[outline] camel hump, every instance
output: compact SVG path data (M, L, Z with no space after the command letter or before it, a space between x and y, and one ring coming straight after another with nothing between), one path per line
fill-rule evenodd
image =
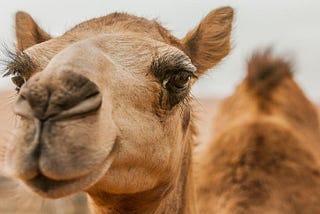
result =
M292 70L291 65L288 61L283 58L274 56L271 50L267 50L265 51L259 51L254 53L251 58L248 62L247 67L248 72L247 77L247 83L250 89L258 95L263 98L271 94L273 89L279 85L283 79L292 77Z

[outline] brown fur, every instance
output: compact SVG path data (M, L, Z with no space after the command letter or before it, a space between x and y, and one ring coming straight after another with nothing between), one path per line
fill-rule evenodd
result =
M15 108L15 113L21 116L20 124L17 128L6 158L8 173L21 180L34 191L45 197L58 198L84 190L88 193L93 209L97 213L196 213L192 171L193 119L189 96L191 86L202 73L216 64L228 54L233 12L231 8L225 7L212 12L190 33L182 40L177 39L157 22L121 13L115 13L81 23L59 37L50 39L35 23L29 15L19 12L16 17L17 25L17 48L32 62L32 69L21 68L20 52L9 65L6 73L28 81L20 86ZM11 69L19 66L19 70Z
M257 99L265 99L272 95L272 91L278 85L280 85L282 80L291 76L292 75L291 70L290 64L282 59L278 58L274 58L270 53L270 51L266 51L268 52L257 53L252 56L248 63L248 75L246 80L248 85L251 89L252 92L257 94Z
M201 161L201 168L199 176L198 200L201 213L235 214L242 213L320 213L320 144L319 123L317 119L317 113L311 103L304 95L292 78L290 66L283 59L273 57L270 52L255 54L248 63L248 75L237 88L232 96L223 101L215 121L217 127L214 131L215 135Z
M230 32L232 25L231 25L233 13L231 8L226 8L225 10L217 11L212 11L202 22L199 26L192 31L188 33L186 37L182 41L189 46L185 52L189 53L190 57L194 59L194 63L201 73L211 67L215 66L218 61L226 55L228 54L231 48L230 35L228 32ZM215 18L219 16L219 19ZM210 25L210 27L206 26Z
M46 41L52 38L51 37L51 36L41 29L35 22L30 15L24 12L20 11L16 13L16 36L19 41L18 42L17 48L20 52L21 51L39 43Z

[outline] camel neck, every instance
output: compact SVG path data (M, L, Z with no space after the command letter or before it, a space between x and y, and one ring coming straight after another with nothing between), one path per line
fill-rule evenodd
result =
M102 192L91 194L89 192L89 198L93 209L93 213L98 214L135 214L137 213L142 214L151 213L160 214L165 213L188 214L192 214L196 213L195 208L194 188L192 174L192 165L191 161L192 150L191 145L187 145L186 152L181 162L181 169L179 175L175 180L165 184L161 184L150 190L133 194L113 194Z

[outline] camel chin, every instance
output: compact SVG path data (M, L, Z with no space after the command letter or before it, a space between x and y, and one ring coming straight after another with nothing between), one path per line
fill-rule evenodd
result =
M29 187L32 191L41 196L45 198L53 198L51 199L59 198L71 195L87 189L94 185L97 182L106 174L112 163L114 159L116 151L112 150L103 162L99 165L93 168L90 172L85 175L81 176L77 178L69 179L63 179L57 180L50 178L46 176L41 173L38 174L34 177L30 179L22 181L25 185Z

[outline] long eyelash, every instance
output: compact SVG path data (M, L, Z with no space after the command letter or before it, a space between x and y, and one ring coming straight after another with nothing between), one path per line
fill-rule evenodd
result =
M0 59L0 63L3 70L2 75L3 77L12 75L15 76L22 76L26 78L30 76L30 72L35 68L34 64L31 59L26 53L22 52L15 53L15 52L6 47L4 47L1 52L4 57L3 59Z
M193 77L198 77L194 74L197 68L195 66L188 62L189 61L187 57L185 55L173 54L168 53L160 56L154 56L150 68L151 72L162 82L166 79L168 75L172 74L179 71L187 71L191 73Z
M191 78L194 79L196 79L196 81L199 77L195 74L193 72Z

